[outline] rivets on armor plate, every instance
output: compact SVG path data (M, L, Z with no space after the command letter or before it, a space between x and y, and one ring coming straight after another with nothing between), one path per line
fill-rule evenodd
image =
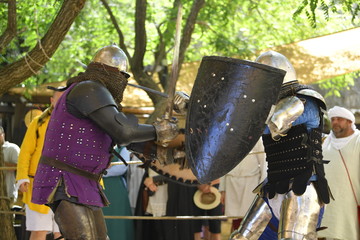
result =
M222 82L225 78L223 77L221 77Z
M226 126L229 126L231 124L227 123L226 122Z
M254 99L252 99L253 104L256 100Z
M235 130L232 128L230 128L231 133L233 131Z
M200 103L200 100L197 100L198 103Z
M214 73L212 73L211 76L214 77L217 75Z
M247 95L244 95L243 98L246 99L247 97Z
M204 105L204 109L205 108L208 106Z

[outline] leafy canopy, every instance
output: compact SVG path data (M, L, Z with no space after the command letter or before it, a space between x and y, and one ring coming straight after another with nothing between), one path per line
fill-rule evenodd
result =
M256 0L252 1L240 0L207 0L197 17L195 29L192 35L190 45L185 54L185 61L199 61L204 55L213 55L234 56L247 59L253 58L259 50L278 45L286 44L359 26L358 18L359 6L355 1L339 1L332 0L328 3L322 0L301 1L295 9L293 0L268 0L264 1ZM88 64L98 48L113 43L119 43L119 37L107 12L100 0L88 0L83 10L73 24L66 37L52 58L39 73L26 80L22 84L29 87L47 82L62 81L74 75L83 70L80 63ZM18 35L1 54L0 65L4 66L22 57L37 44L39 40L46 32L61 6L62 1L35 0L17 1L17 9ZM159 42L163 41L165 45L167 63L171 63L174 38L176 10L174 7L177 1L159 0L155 1L147 1L146 30L146 51L143 66L154 65L154 55L158 50ZM124 41L131 55L135 49L135 40L134 17L136 1L122 0L111 0L109 4L119 24L124 35ZM193 1L185 0L181 2L184 7L184 18L188 16ZM5 4L1 4L0 13L1 19L6 19L7 11ZM0 28L3 32L6 27L6 21L0 21ZM345 11L352 14L344 14Z

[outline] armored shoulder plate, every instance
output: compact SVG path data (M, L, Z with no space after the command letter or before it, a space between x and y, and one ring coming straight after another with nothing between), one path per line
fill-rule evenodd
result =
M299 94L312 97L320 101L322 109L326 109L326 104L325 100L321 94L316 91L312 89L303 89L297 92L297 94Z
M108 89L103 85L101 83L89 80L90 81L84 81L77 84L70 92L67 97L67 103L78 110L79 112L85 116L87 116L91 113L103 107L111 105L118 107Z

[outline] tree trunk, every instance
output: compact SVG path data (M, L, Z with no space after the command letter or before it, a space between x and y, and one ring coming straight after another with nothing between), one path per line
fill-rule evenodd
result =
M16 35L16 28L17 24L16 13L16 0L9 0L8 3L8 20L7 27L4 33L0 37L0 52L4 51L3 50L11 41Z
M22 82L38 72L50 59L56 51L66 35L72 24L84 6L86 0L64 0L63 4L57 16L45 35L34 48L21 59L0 69L0 96L8 91L12 87Z
M15 229L14 231L13 222L13 215L11 214L0 213L1 224L0 225L0 240L16 240ZM10 211L10 200L7 196L7 193L5 179L5 175L3 170L0 170L0 211ZM4 167L5 163L2 148L0 145L0 167Z

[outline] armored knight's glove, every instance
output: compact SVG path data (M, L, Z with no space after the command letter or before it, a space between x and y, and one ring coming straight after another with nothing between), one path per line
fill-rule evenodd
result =
M155 123L154 121L153 125L155 128L157 137L156 142L158 144L164 147L168 146L169 142L171 142L179 133L179 131L177 125L177 120L173 118L174 119L167 120L169 119L158 119Z
M184 92L178 91L175 93L174 99L173 101L174 105L173 107L175 112L179 114L186 114L187 112L188 104L190 96Z

